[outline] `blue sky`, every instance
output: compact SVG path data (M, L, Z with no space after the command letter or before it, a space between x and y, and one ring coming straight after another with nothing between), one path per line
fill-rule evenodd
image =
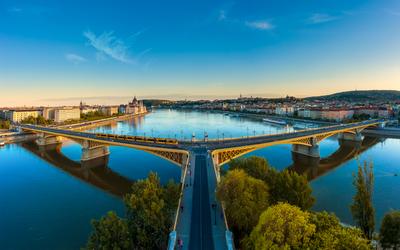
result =
M285 95L306 96L358 89L400 89L400 0L370 1L352 0L244 1L19 1L0 0L0 106L27 105L73 104L83 99L90 103L117 103L128 100L130 96L168 98L211 98L247 95L272 97Z

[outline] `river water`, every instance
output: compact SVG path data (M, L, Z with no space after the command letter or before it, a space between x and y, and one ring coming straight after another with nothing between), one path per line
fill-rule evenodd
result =
M84 245L91 230L90 220L101 216L112 209L122 216L124 211L121 196L128 191L133 181L144 178L152 171L158 174L162 183L172 179L178 182L180 178L180 169L175 165L160 158L138 150L121 147L110 147L110 159L107 167L84 169L79 164L81 146L66 139L62 145L43 151L33 143L13 144L0 148L0 241L1 249L78 249ZM365 138L362 144L339 143L333 136L320 143L321 158L320 162L310 162L292 155L290 145L278 145L258 150L248 154L266 157L270 164L280 170L290 168L305 174L309 177L317 201L313 208L317 211L326 210L335 213L344 223L353 224L349 208L354 192L351 175L357 171L357 165L366 161L373 162L375 178L374 199L378 227L384 213L392 209L400 209L400 139ZM232 116L219 113L167 110L156 110L143 117L137 117L130 120L117 122L90 130L109 133L166 137L189 140L193 135L198 139L203 139L205 134L210 138L245 137L264 133L269 134L292 131L292 127L276 126L249 118Z

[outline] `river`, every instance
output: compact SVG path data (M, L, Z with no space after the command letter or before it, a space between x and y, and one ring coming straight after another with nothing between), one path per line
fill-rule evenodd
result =
M180 178L180 169L171 163L150 154L138 150L114 146L110 148L110 159L107 167L82 169L79 163L81 146L66 139L62 145L47 151L40 150L34 143L13 144L0 148L0 243L2 249L78 249L84 245L91 230L90 220L101 216L111 209L123 216L124 209L121 197L127 192L133 181L144 178L152 171L158 174L162 183L172 179L178 182ZM376 209L376 219L378 227L385 212L391 209L400 209L400 139L365 138L362 145L340 144L333 136L320 143L321 161L312 163L297 159L294 165L290 145L277 145L252 152L247 155L257 155L267 158L270 164L280 170L290 168L309 176L316 201L313 210L334 212L344 223L353 224L349 208L354 192L352 184L352 175L357 169L357 164L366 161L372 161L374 165L375 182L374 193L374 205ZM220 138L237 137L293 131L293 128L271 125L258 120L243 117L231 116L220 113L168 110L157 110L145 116L117 122L89 130L110 133L167 137L189 140L194 136L201 141L207 133L208 138Z

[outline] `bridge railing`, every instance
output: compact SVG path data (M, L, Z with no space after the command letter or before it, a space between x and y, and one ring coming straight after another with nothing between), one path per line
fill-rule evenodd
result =
M184 192L185 185L187 172L188 166L190 162L190 159L191 155L189 154L188 158L187 156L187 161L185 165L183 173L182 173L184 177L183 177L181 185L180 196L175 214L174 222L172 230L170 234L169 235L168 246L168 250L174 250L176 245L177 235L176 229L178 222L178 221L180 214L181 209L180 209Z
M364 126L362 125L373 124L382 122L384 121L380 119L377 119L373 120L369 120L355 123L343 124L337 124L328 126L320 127L309 128L300 130L290 131L286 131L279 133L272 134L250 135L240 137L218 138L207 139L207 142L215 142L213 143L223 142L227 142L240 140L247 139L251 140L254 139L258 139L275 136L279 135L292 134L297 134L305 132L316 131L321 130L340 129L344 127L353 127L351 126L358 127L355 125ZM193 142L192 140L177 140L180 142L184 143ZM200 143L202 142L206 142L204 139L200 139L193 141L196 142Z

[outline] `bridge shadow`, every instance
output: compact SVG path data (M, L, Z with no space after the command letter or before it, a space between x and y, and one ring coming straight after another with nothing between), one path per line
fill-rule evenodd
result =
M91 185L116 196L121 197L130 192L133 181L115 172L105 164L92 167L70 159L61 153L61 144L50 145L45 147L39 146L33 142L27 142L21 144L22 147L45 161L71 175Z
M285 168L298 173L306 175L309 181L311 181L331 171L347 162L352 159L356 157L375 145L382 142L382 138L376 137L364 137L363 142L358 142L339 140L340 147L333 153L327 157L321 159L304 156L294 153L292 153L293 164Z

